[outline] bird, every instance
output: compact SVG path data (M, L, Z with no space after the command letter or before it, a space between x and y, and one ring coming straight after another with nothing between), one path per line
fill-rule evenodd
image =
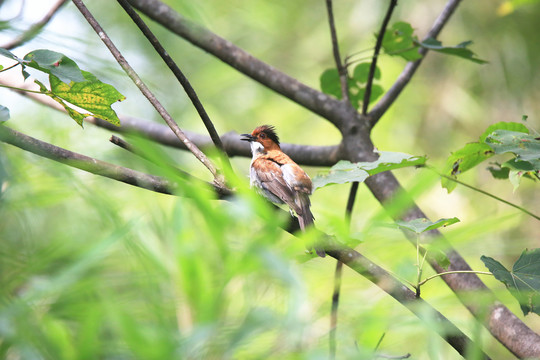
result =
M251 134L241 134L243 140L249 142L252 154L252 160L250 166L250 185L267 199L276 204L286 204L297 216L300 228L303 232L314 223L314 218L310 208L311 204L309 197L313 189L312 181L303 169L281 150L279 138L274 127L269 125L262 125L254 129ZM325 250L315 247L316 253L321 257L325 257Z

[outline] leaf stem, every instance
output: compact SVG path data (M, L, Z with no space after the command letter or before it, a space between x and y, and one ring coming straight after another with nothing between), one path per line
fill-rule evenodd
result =
M18 91L33 93L40 94L44 94L44 93L40 91L27 89L11 86L3 84L0 84L0 87L5 88L6 88Z
M490 272L487 272L471 270L458 270L454 271L450 271L438 273L429 277L428 277L420 282L419 282L417 286L419 287L426 283L428 281L440 276L454 274L458 274L465 273L463 274L469 273L483 275L494 275Z

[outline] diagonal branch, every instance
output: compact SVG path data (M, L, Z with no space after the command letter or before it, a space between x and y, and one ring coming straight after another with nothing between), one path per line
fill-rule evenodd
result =
M369 113L370 125L371 129L375 125L397 98L408 83L420 65L424 57L412 62L408 62L404 69L394 84L383 96L379 101L372 109ZM462 0L449 0L441 13L435 21L431 29L425 38L436 38L455 10L461 1ZM427 48L420 48L418 52L424 56L427 52Z
M329 25L332 44L333 54L340 81L342 97L347 103L350 103L349 95L348 82L348 77L347 68L343 64L341 60L335 24L332 5L332 0L326 0L326 5L328 16Z
M117 0L118 2L149 41L175 76L182 86L199 115L217 149L221 152L224 165L232 172L232 168L220 138L215 128L206 111L189 81L178 66L173 60L146 24L126 0Z
M61 148L34 138L7 127L4 125L0 125L0 141L7 143L40 156L59 162L72 167L138 187L157 192L167 194L174 194L178 189L179 185L161 177L144 173L120 166L109 163ZM213 187L216 194L221 198L223 198L231 195L230 190L224 187L220 187L214 184L207 184ZM192 176L180 174L185 180L203 183L205 182Z
M397 5L397 0L390 0L390 3L377 38L373 56L368 75L364 97L362 107L362 114L366 115L370 101L372 89L373 82L375 74L378 57L382 44L386 30L394 9Z
M171 116L144 83L125 59L87 8L81 0L73 0L73 2L110 51L122 68L137 86L143 94L150 102L176 135L194 155L200 162L204 164L214 177L214 181L221 187L224 187L224 181L219 174L215 166L197 146L190 141L172 118Z
M202 26L183 17L167 5L158 0L128 0L131 5L172 32L180 36L200 48L215 56L232 67L278 93L288 98L311 111L324 117L339 129L343 128L346 123L346 119L354 118L357 116L354 108L348 106L343 102L310 87L289 76L256 58L237 46L213 33Z
M48 24L55 14L59 11L62 6L68 2L68 0L58 0L41 20L35 23L27 30L11 41L1 46L0 47L10 50L23 45L27 42L31 40L40 33L43 28Z

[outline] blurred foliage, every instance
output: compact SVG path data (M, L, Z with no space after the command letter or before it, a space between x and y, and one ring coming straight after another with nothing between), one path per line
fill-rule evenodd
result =
M191 198L160 195L76 171L0 143L0 358L70 359L75 358L254 358L314 359L327 357L328 319L334 264L330 259L297 258L305 251L303 241L277 230L275 214L246 188L249 159L233 159L241 195L235 202L213 201L206 188L183 183L179 191ZM380 150L426 155L432 163L443 165L451 152L474 140L492 123L513 121L528 113L531 128L538 128L540 43L536 38L539 1L479 1L462 3L439 38L446 45L473 39L477 55L490 63L482 66L453 57L429 53L410 84L373 131L374 142ZM199 2L168 0L169 5L265 61L317 89L322 71L333 66L324 2L278 0L273 2L204 0ZM243 133L264 122L276 125L284 142L328 145L340 142L339 132L329 123L245 77L157 25L149 24L190 80L221 134L232 130ZM396 173L410 195L397 195L389 211L399 213L414 199L431 219L458 217L462 221L443 231L450 242L474 269L483 270L482 254L511 264L525 248L537 244L538 222L460 186L447 195L431 171L410 168ZM427 326L366 280L345 268L338 326L338 358L369 358L384 332L385 336L378 350L385 354L400 355L410 352L415 359L456 359L461 358L429 328L438 326L434 319ZM143 140L129 139L162 163L151 164L106 144L109 132L89 126L83 130L65 121L65 117L4 89L0 89L1 106L9 107L12 116L6 124L38 138L97 158L178 179L171 164L209 180L206 170L184 152L150 146ZM349 186L339 185L319 189L311 198L318 229L345 239L353 234L361 239L360 252L405 280L414 281L416 252L399 230L379 225L391 219L367 190L361 186L350 224L343 217ZM157 115L119 68L71 3L32 41L15 51L21 54L40 48L61 52L128 97L115 108L119 113L157 121ZM87 2L89 7L128 59L183 128L204 132L203 126L176 82L115 2ZM382 1L335 2L334 9L342 55L363 53L368 61L386 6ZM478 324L442 281L435 280L422 287L422 296L484 347L493 358L508 358L512 356ZM463 180L539 214L540 195L534 182L523 182L515 194L511 183L497 181L481 166L463 173ZM11 20L0 33L0 44L13 37L48 10L50 1L30 1L19 17L20 1L2 1L2 20ZM392 21L408 21L420 39L424 37L445 1L400 2ZM518 303L497 279L484 278L501 301L538 333L540 326L539 318L521 315ZM379 59L379 87L389 89L405 65L402 59L382 54ZM477 307L492 300L475 292L470 299ZM509 2L516 6L502 17L499 9ZM33 77L44 80L35 70L29 69ZM307 169L312 178L321 170Z

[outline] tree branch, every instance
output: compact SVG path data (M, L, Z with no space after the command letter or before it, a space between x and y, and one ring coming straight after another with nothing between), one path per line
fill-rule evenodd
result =
M427 52L427 48L420 48L419 53L423 55L420 59L412 62L408 62L404 69L390 89L389 89L372 109L369 113L370 125L371 129L375 125L397 98L408 83L420 65ZM429 37L436 38L455 10L461 1L462 0L449 0L441 13L435 21L431 29L424 39L431 38Z
M326 253L346 265L350 268L375 284L407 308L422 320L429 321L433 319L446 325L439 327L433 327L429 325L430 329L439 332L437 333L464 357L468 348L472 348L473 342L465 335L452 323L441 314L420 298L416 298L415 293L409 289L391 275L362 255L354 250L340 245L333 244L325 248ZM485 353L482 353L484 358L490 359Z
M204 124L214 144L223 156L222 157L223 164L232 172L232 168L220 138L211 120L191 84L176 63L172 59L168 53L164 48L159 41L146 24L126 0L117 0L118 2L149 41L168 67L173 73L184 89Z
M73 2L87 21L107 47L118 63L158 112L178 138L180 139L199 161L204 164L214 177L214 181L221 187L224 187L224 179L219 175L215 166L199 148L188 139L166 110L144 83L122 55L81 0L73 0Z
M344 125L344 119L357 116L356 110L345 103L310 87L289 76L256 58L228 41L218 36L207 29L183 17L167 5L158 0L128 0L130 4L143 13L166 28L200 48L215 56L232 67L278 93L290 99L313 112L322 116L331 122L339 129Z
M333 12L332 5L332 0L326 0L326 5L329 23L332 46L333 54L337 70L339 75L342 95L342 97L346 102L350 104L348 84L348 77L347 68L343 64L341 60L336 30Z
M370 101L373 82L375 74L377 61L387 27L393 12L393 11L397 5L397 0L391 0L386 14L381 26L381 28L377 37L376 43L373 56L368 75L364 97L362 107L362 114L366 115Z
M68 0L58 0L51 8L47 14L39 21L35 23L27 30L11 41L1 46L0 47L10 50L17 47L21 46L32 39L41 32L41 30L45 27L64 4L68 2Z

